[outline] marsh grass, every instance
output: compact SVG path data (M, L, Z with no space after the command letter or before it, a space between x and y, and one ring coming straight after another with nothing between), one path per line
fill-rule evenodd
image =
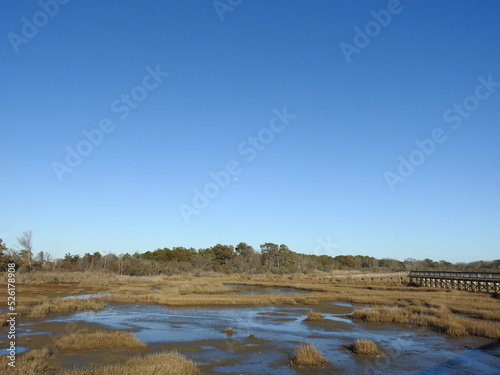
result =
M8 365L8 358L4 354L0 359L0 368L4 374L13 375L43 375L47 374L70 375L135 375L139 374L144 375L199 375L200 371L193 362L176 352L159 353L133 357L124 363L120 364L94 366L89 369L62 370L51 363L53 355L50 350L46 349L34 350L18 355L16 359L16 367L12 367Z
M355 310L353 314L353 318L368 322L381 323L409 324L428 327L442 334L459 337L469 335L495 339L500 338L500 323L494 321L474 320L458 317L454 315L448 308L430 308L410 306L406 308L394 308L378 307L373 309L363 310Z
M193 362L176 352L169 352L167 353L158 353L134 357L122 364L104 365L88 369L76 370L67 370L59 372L60 375L148 375L199 375L200 371Z
M56 342L56 346L58 349L70 351L76 351L97 350L109 348L123 348L134 349L147 347L147 345L129 333L121 331L98 331L90 333L85 331L80 331L73 334L59 338Z
M375 357L380 355L381 353L376 343L370 340L364 339L357 339L354 343L352 347L352 350L356 355Z
M70 272L60 271L43 271L45 272L35 271L36 272L23 273L21 272L16 274L16 283L29 284L33 285L47 283L70 283L74 284L85 283L85 285L100 286L108 286L113 282L118 280L120 276L105 272L96 272L88 271L84 272L74 271Z
M44 349L32 350L21 354L16 357L16 367L12 367L8 365L9 360L5 354L0 357L0 369L3 369L2 373L10 375L16 375L47 374L52 373L56 369L49 363L49 359L52 355L49 349L45 348Z
M102 310L105 306L104 302L96 298L90 298L88 299L54 299L45 301L39 305L35 305L31 308L24 311L25 314L31 319L42 319L47 317L47 315L51 313L64 314L80 311L91 310L97 311Z
M8 317L7 313L4 313L0 314L0 327L6 326L8 325L7 320L9 319L9 315Z
M127 276L95 272L37 272L19 273L17 280L20 290L20 303L17 307L18 314L41 320L51 313L65 314L77 311L102 309L107 302L158 304L173 306L193 306L216 305L226 306L247 305L312 305L327 301L342 301L357 304L376 305L375 311L367 314L356 312L355 317L381 323L411 324L430 327L441 333L455 336L472 335L500 339L500 301L485 293L471 293L463 291L432 288L416 288L386 280L377 281L378 277L362 275L357 272L344 272L285 275L262 275L207 273L197 276L186 274L171 276ZM304 294L230 295L224 293L231 289L224 284L260 285L266 287L290 287L309 291ZM49 297L75 294L79 291L85 293L94 292L109 293L109 295L85 300L63 300ZM152 287L165 284L170 287L152 291ZM383 306L398 307L384 310ZM0 317L1 325L6 321Z
M290 361L290 366L303 367L325 367L329 364L325 357L319 351L314 344L308 343L300 343L296 349Z
M495 306L497 307L492 309L486 308L481 309L467 306L461 306L451 305L450 310L454 313L461 314L473 317L474 318L484 320L500 321L500 310L499 306Z
M309 312L308 310L306 321L314 321L321 320L322 318L322 313L320 312L318 312L311 310Z

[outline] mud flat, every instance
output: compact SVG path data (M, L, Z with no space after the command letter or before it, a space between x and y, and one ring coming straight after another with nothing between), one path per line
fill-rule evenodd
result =
M23 321L19 328L21 335L18 342L23 348L34 349L50 346L57 337L83 329L90 331L99 329L128 331L148 345L143 349L111 349L77 352L59 350L53 364L67 369L124 361L134 355L170 350L178 351L194 361L204 374L322 374L335 373L344 374L361 373L408 374L412 373L433 374L456 373L490 374L500 372L500 345L487 339L469 337L461 338L452 338L440 335L426 328L388 324L365 323L352 320L351 315L356 306L345 303L323 303L313 306L255 306L235 307L219 306L187 307L172 307L142 304L111 304L101 311L83 311L64 316L57 316L41 321ZM317 370L291 368L288 363L290 355L299 342L314 343L331 364L328 368ZM375 341L385 355L378 358L359 358L348 349L358 337ZM322 320L306 322L307 312L312 309L322 313ZM223 332L229 325L235 332L230 336ZM2 348L6 344L2 333Z

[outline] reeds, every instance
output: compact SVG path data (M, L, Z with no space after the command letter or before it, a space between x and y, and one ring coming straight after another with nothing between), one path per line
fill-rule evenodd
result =
M405 308L391 308L381 307L365 310L355 310L353 314L353 318L362 320L367 322L382 323L409 324L428 327L440 333L451 336L462 336L469 335L495 339L500 338L500 323L494 321L476 320L468 319L457 317L450 311L446 308L429 308L409 306Z
M497 306L495 306L491 309L483 308L482 309L466 306L458 306L454 305L450 308L453 313L461 314L470 316L479 319L483 320L487 320L500 321L500 310L497 302Z
M2 373L10 375L17 375L46 374L51 373L55 370L53 366L51 366L48 360L51 355L50 349L44 348L45 349L32 350L17 356L15 364L15 367L9 366L8 364L10 360L7 355L2 355L0 358L0 369L3 369Z
M97 350L109 348L127 348L129 349L144 348L148 346L129 333L121 331L114 331L110 332L106 331L99 331L90 333L82 331L80 331L70 335L62 337L56 341L56 348L69 351L76 351Z
M8 325L7 321L9 317L7 314L8 313L2 313L0 316L0 327L6 326Z
M290 365L298 367L325 367L329 364L325 357L317 349L314 344L308 343L300 343L296 349L290 361Z
M375 342L365 339L357 339L354 343L352 347L352 350L355 354L365 356L375 357L380 355L380 351Z
M66 314L78 311L92 310L97 311L102 310L105 306L104 302L96 298L92 298L88 299L54 299L45 301L41 304L33 306L33 307L25 312L30 319L43 319L50 313Z
M309 312L308 310L306 321L314 321L321 320L322 318L322 313L320 312L318 312L311 310Z
M16 310L18 314L41 320L51 313L64 314L91 309L96 311L102 309L107 301L131 303L163 304L172 306L237 305L309 305L327 301L342 301L354 303L378 305L374 312L356 312L353 316L367 321L427 326L441 333L458 336L465 334L499 339L500 308L498 300L485 293L470 293L456 290L450 291L432 288L415 288L402 285L385 285L366 278L362 281L344 278L341 283L334 283L335 277L360 275L337 272L335 274L295 275L291 276L265 275L228 275L211 273L199 278L188 274L172 276L124 276L106 273L90 272L41 272L19 273L17 280L19 289L19 304ZM228 288L223 284L239 284L281 287L292 287L310 291L305 294L227 295ZM85 293L97 291L113 293L106 296L84 300L63 300L53 297L80 292ZM151 287L168 284L168 288L152 291ZM381 310L383 306L399 307ZM0 319L0 326L5 320Z
M57 372L61 375L138 375L136 374L147 375L199 375L200 371L193 362L176 352L171 352L167 353L160 353L134 357L122 364L106 365L79 370L68 370Z

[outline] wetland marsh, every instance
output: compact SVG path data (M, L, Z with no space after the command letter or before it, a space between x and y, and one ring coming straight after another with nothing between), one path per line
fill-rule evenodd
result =
M18 291L21 315L18 321L18 361L20 365L32 353L41 356L43 365L36 367L43 374L91 374L125 373L119 367L127 360L157 353L170 356L170 362L179 364L179 371L206 374L389 374L423 373L428 374L460 373L491 374L499 371L500 344L499 300L485 294L408 287L403 284L386 282L372 283L349 281L337 282L333 279L296 277L232 276L214 275L210 277L135 277L123 276L84 278L75 284L45 280L23 280ZM314 345L328 362L319 368L293 366L291 359L294 351L301 343ZM446 331L437 323L440 316L448 321L452 318L482 324L488 335L477 334L473 331ZM380 350L380 354L372 357L356 354L352 348L357 339L371 340ZM384 305L384 316L405 311L407 321L398 321L394 316L390 321L380 322L373 318L373 312L379 312ZM4 327L0 341L2 349L8 347ZM422 321L421 317L429 317L434 324ZM370 319L362 318L367 314L372 314ZM162 356L154 358L162 363ZM72 345L61 345L69 340Z

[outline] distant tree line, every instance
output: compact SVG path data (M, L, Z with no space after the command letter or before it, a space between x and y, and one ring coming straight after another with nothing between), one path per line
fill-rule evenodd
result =
M237 246L218 244L208 248L198 249L181 247L161 248L143 253L125 254L116 255L112 253L104 254L97 252L80 255L67 253L63 258L57 259L42 251L33 254L33 231L25 231L17 240L17 249L8 249L0 238L0 271L5 271L9 262L14 262L20 271L27 272L36 270L93 271L103 271L126 275L149 275L164 274L169 275L188 272L199 272L249 273L253 274L262 273L284 274L297 273L310 273L315 271L352 270L362 270L376 272L422 270L475 271L500 271L500 260L452 264L444 260L436 262L430 259L418 260L411 258L402 261L387 258L379 259L373 257L360 255L340 255L334 256L326 255L304 254L293 251L283 244L263 243L258 251L242 241Z

